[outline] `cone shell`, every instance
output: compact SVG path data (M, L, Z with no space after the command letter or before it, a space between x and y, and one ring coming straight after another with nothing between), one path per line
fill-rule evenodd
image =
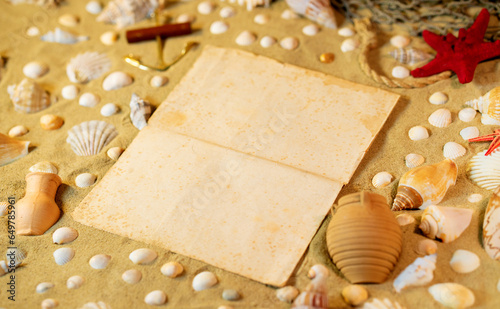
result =
M398 190L392 208L395 211L405 209L413 209L439 203L444 197L449 187L455 184L458 171L457 166L451 159L447 159L436 164L418 167L410 170L403 175L399 181Z
M487 206L483 223L483 243L485 250L490 257L495 260L500 261L500 186L498 186L493 193L491 197Z
M141 249L134 250L131 254L130 252L129 259L135 264L141 265L144 264L149 264L153 262L157 258L158 254L153 250L145 248L141 248Z
M134 126L140 130L146 126L150 116L151 116L152 110L151 104L149 102L142 99L134 93L131 98L130 107L131 110L130 115L131 120Z
M329 253L333 261L347 279L352 283L381 283L385 281L394 267L400 255L402 243L402 232L398 223L390 211L385 198L380 195L369 192L361 192L345 196L340 199L334 215L328 227L326 238Z
M425 235L431 239L437 238L442 240L445 244L451 242L460 236L469 225L471 221L473 211L470 209L464 209L431 205L427 208L425 210L422 216L421 223L419 227Z
M86 83L90 81L99 77L110 69L111 65L111 61L105 54L101 54L97 52L87 52L78 55L70 60L66 68L67 75L71 82L78 83Z
M93 121L87 121L75 126L70 130L68 132L68 137L65 141L70 144L73 151L79 156L88 156L97 154L116 137L118 133L114 126L104 121L91 120Z
M436 267L436 261L437 257L436 253L431 255L428 255L422 258L420 257L415 260L415 261L402 271L394 281L393 284L394 289L399 293L405 288L412 286L421 286L431 282L433 278L433 273Z
M320 274L316 275L306 288L306 290L299 295L293 302L292 308L311 309L328 309L328 296L327 281L328 274L324 275L321 271Z
M451 111L445 108L443 108L437 110L430 115L428 119L428 122L432 125L439 128L443 128L448 126L452 121Z
M63 228L59 228L52 234L53 243L61 245L61 244L65 244L71 242L77 238L78 236L78 232L74 229L70 227L61 227Z
M480 152L470 159L468 170L468 175L469 179L473 181L477 185L485 189L489 190L493 190L500 185L500 150L498 149L487 156L485 156L486 150Z
M305 16L311 20L316 22L321 25L323 25L328 28L337 29L337 22L335 16L334 11L329 1L325 0L285 0L291 9L297 13Z
M399 48L394 50L393 50L388 54L390 55L399 62L403 64L412 64L427 60L431 57L428 53L427 53L418 49L410 48Z
M2 166L12 162L28 154L28 149L30 142L28 141L20 141L9 137L5 135L0 133L0 166Z
M465 308L469 307L473 305L475 301L475 297L472 291L465 287L459 284L455 283L442 283L440 284L436 284L428 288L428 290L435 300L441 304L447 307L454 308Z
M465 102L466 105L469 106L482 113L483 117L486 116L499 123L500 123L500 86L498 86L491 90L484 95L477 99Z
M51 103L51 101L48 93L38 85L35 81L25 78L18 85L14 85L8 86L7 90L14 105L14 107L17 112L28 113L34 113L45 109L49 107Z
M478 256L474 253L470 251L460 249L455 251L450 261L450 265L453 270L458 273L468 273L473 271L480 266L480 260Z
M102 11L96 20L108 24L115 24L118 28L122 28L126 26L132 25L144 19L153 13L153 12L158 5L158 0L115 0L109 2L107 6Z
M62 248L55 250L53 254L56 264L61 265L63 265L71 261L75 255L75 253L74 249L67 247L63 248Z

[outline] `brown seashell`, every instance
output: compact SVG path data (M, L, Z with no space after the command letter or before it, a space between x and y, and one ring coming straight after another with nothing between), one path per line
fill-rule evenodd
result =
M450 159L446 159L436 164L418 167L410 170L403 175L399 182L397 193L392 206L392 210L396 211L404 209L415 209L421 207L439 203L444 197L449 187L455 184L458 171L456 164Z
M29 141L20 141L9 137L5 135L0 133L0 166L2 166L12 162L28 154L28 147L30 143Z
M500 186L498 186L491 197L486 210L484 219L483 224L483 242L485 250L491 258L495 260L500 261L500 236L499 238L500 230Z
M394 267L400 255L402 244L402 230L390 210L385 198L380 195L365 191L345 196L340 199L336 208L336 212L329 225L326 235L326 239L329 253L334 263L351 283L381 283L385 281Z

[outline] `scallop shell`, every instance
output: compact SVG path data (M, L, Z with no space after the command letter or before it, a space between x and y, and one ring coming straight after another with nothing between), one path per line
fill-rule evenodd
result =
M444 104L448 101L448 97L445 93L441 92L435 92L430 96L429 101L431 104L438 105Z
M395 66L392 70L392 76L396 78L402 79L408 77L410 74L410 72L408 68L401 66Z
M466 105L471 107L478 111L483 115L481 120L483 124L493 124L500 125L500 86L496 87L477 99L465 102Z
M382 300L376 298L369 302L365 302L362 307L359 308L362 309L406 309L406 308L402 306L397 302L393 302L386 298Z
M216 21L212 23L210 27L210 32L213 34L221 34L226 32L229 28L229 24L223 21Z
M75 250L71 248L67 247L63 248L62 248L55 250L53 254L56 264L60 265L64 265L72 260L75 254Z
M403 64L414 64L428 59L432 56L431 55L425 52L418 49L412 48L399 48L389 52L389 55L393 57L394 59Z
M78 232L74 228L68 227L62 227L55 230L52 236L53 242L53 243L61 245L64 244L74 241L78 236Z
M102 84L103 89L106 91L116 90L127 86L133 83L133 79L131 76L126 73L120 71L116 71L108 75L104 80Z
M139 270L133 269L131 269L126 271L122 274L122 278L126 283L131 284L135 284L139 282L142 278L142 274Z
M49 70L49 68L47 64L43 62L38 61L34 61L26 64L23 68L23 74L28 77L34 79L41 77L46 74Z
M192 282L192 286L195 291L201 291L212 287L217 284L218 281L216 276L212 273L208 271L203 271L195 276Z
M85 280L83 277L76 275L69 278L68 279L66 283L68 289L76 289L80 288L83 284Z
M395 35L397 36L393 36L390 40L391 45L398 48L404 48L410 44L410 38L406 36L402 35Z
M74 27L78 25L80 21L79 17L73 14L63 14L58 18L58 22L62 25L68 27Z
M337 22L335 16L334 11L329 1L325 0L285 0L292 10L293 10L297 13L305 16L311 20L316 22L321 25L323 25L328 28L337 29Z
M50 31L39 38L43 41L63 44L74 44L83 41L89 40L89 36L80 36L63 30L57 27L53 30L55 31Z
M233 7L227 6L226 6L222 8L221 9L219 13L220 17L224 18L228 18L232 17L236 15L236 11Z
M304 291L297 297L295 299L291 308L325 309L329 308L328 307L328 298L327 279L329 272L324 273L320 270L317 274L307 286L305 291Z
M473 305L475 301L475 297L472 291L462 285L455 283L442 283L440 284L436 284L430 287L429 287L428 291L436 301L443 305L447 307L454 308L465 308L469 307Z
M500 239L499 235L500 227L500 186L498 186L494 192L490 199L487 207L485 213L483 224L483 243L485 250L490 257L495 260L500 261Z
M160 306L166 303L167 301L167 296L163 291L159 290L155 290L147 294L144 299L144 302L149 305Z
M469 273L477 269L480 265L480 260L478 256L474 253L470 251L460 249L455 251L450 261L450 265L453 270L458 273Z
M28 149L30 142L28 141L20 141L9 137L5 135L0 133L0 166L8 164L28 154Z
M439 128L443 128L448 126L452 121L451 113L450 110L446 109L447 108L443 108L437 110L430 115L428 119L428 122L432 125Z
M343 41L340 48L342 52L346 53L354 50L359 46L359 41L355 39L351 38L348 38Z
M89 260L89 264L92 268L97 269L103 269L107 267L111 259L111 256L103 254L99 254L94 256Z
M265 14L257 14L254 18L254 22L261 25L266 24L268 23L270 19L269 15Z
M134 264L142 265L145 264L149 264L156 260L158 254L153 250L145 248L141 248L141 249L134 250L134 251L130 253L129 258Z
M295 298L299 295L299 291L296 287L292 286L286 286L282 288L281 288L276 291L276 295L279 300L283 302L292 303Z
M102 43L105 45L110 46L114 44L115 44L118 39L119 35L117 32L113 31L107 31L102 34L101 33L100 39L101 43Z
M60 116L49 114L45 115L40 118L40 125L42 129L47 130L56 130L60 128L64 123L64 121Z
M91 108L96 106L100 101L100 97L95 94L87 92L81 95L79 99L79 105Z
M411 224L415 222L415 218L409 214L401 214L397 216L396 215L396 219L399 225L402 226L408 225Z
M71 100L75 99L78 95L79 94L79 90L77 86L73 85L68 85L64 87L63 87L61 91L61 94L64 99Z
M164 86L170 80L165 76L157 75L150 79L150 85L155 88L158 88Z
M414 141L425 139L429 137L429 133L427 129L425 127L421 126L415 126L411 128L408 133L409 138Z
M101 301L96 302L98 303L94 302L90 302L85 304L80 308L78 309L112 309L111 306Z
M49 107L51 103L49 95L45 90L34 81L29 79L25 78L17 85L8 86L7 91L14 105L14 107L17 112L28 113L34 113L45 109Z
M317 276L321 276L325 277L329 276L329 270L324 265L320 264L316 264L311 267L307 274L308 278L313 279Z
M161 268L161 273L166 276L172 278L174 278L178 276L182 273L184 269L182 265L180 263L176 262L168 262L170 263L165 263Z
M475 118L476 112L473 108L468 107L461 110L458 114L459 119L464 122L469 122L473 120Z
M469 179L473 181L478 186L488 190L493 190L500 185L500 150L497 149L487 156L485 156L486 150L480 152L475 155L471 159L468 166L468 175Z
M97 178L97 176L93 174L89 173L81 173L83 174L79 174L75 179L75 183L77 187L83 188L91 186L94 184Z
M393 282L393 286L397 293L399 293L405 288L412 286L422 286L427 284L431 282L433 278L433 273L436 268L436 263L437 255L433 254L418 258L400 273Z
M123 152L125 150L120 147L111 147L107 152L108 157L112 159L113 160L117 160Z
M351 37L355 35L357 33L350 27L343 27L338 30L338 34L343 37Z
M466 149L461 145L457 143L453 142L449 142L444 145L443 150L443 154L445 158L452 159L452 160L461 157L466 154Z
M299 43L298 39L294 37L286 37L280 40L280 45L283 49L288 50L294 50L298 47Z
M101 115L105 117L109 117L119 112L120 109L119 106L113 103L107 103L102 107L100 111Z
M431 239L437 238L441 239L443 243L448 243L458 238L469 225L471 221L473 211L470 209L464 209L452 207L447 207L431 205L425 209L419 227L425 235Z
M22 125L17 125L9 130L8 135L8 136L12 138L17 137L23 136L29 132L29 129L26 127Z
M415 250L417 254L424 255L431 255L436 253L437 251L437 246L436 242L430 239L424 239L420 241L419 242Z
M91 120L93 121L87 121L75 126L70 130L68 132L68 137L65 141L70 144L73 151L79 156L88 156L97 154L118 135L118 133L114 126L104 121Z
M472 138L478 137L480 134L479 130L478 128L474 126L470 126L465 128L460 131L460 134L463 139L467 141L468 140Z
M133 125L140 130L146 126L150 116L152 112L152 108L149 102L142 99L137 95L133 93L131 98L130 105L131 112L130 113L130 117Z
M36 291L38 294L42 294L46 292L55 286L53 283L49 282L41 282L43 283L39 283L36 287Z
M90 1L86 4L85 8L87 12L94 15L98 15L102 10L103 8L100 2L98 1Z
M264 36L260 41L260 45L265 48L267 48L275 44L277 41L274 37L268 36Z
M310 24L308 25L303 27L302 30L302 31L305 35L312 36L316 35L320 30L320 28L315 24Z
M406 166L410 168L414 168L419 166L423 164L425 162L425 158L421 155L419 154L409 153L405 158L405 162Z
M104 54L96 52L85 52L78 55L71 59L66 68L67 75L71 82L78 83L85 83L98 78L105 73L111 68L111 62L109 58Z
M372 185L376 188L382 188L386 186L392 182L393 178L393 176L389 173L384 171L376 174L372 179Z
M255 34L249 31L242 31L237 37L235 41L236 43L237 44L241 46L248 46L252 44L257 38Z
M152 14L158 5L158 1L154 0L114 0L107 3L107 5L98 16L96 20L99 22L103 22L107 24L115 24L119 29L136 23L144 19Z
M368 298L368 291L363 286L357 285L350 285L343 288L343 289L341 293L343 298L345 302L351 306L356 306L360 305L365 302Z
M41 303L41 308L44 309L51 309L56 308L59 304L59 302L55 299L50 298L48 299L44 299Z

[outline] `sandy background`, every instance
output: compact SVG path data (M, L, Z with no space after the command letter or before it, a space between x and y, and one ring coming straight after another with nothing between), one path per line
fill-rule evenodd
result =
M201 48L195 49L168 71L160 74L169 77L169 84L159 89L150 87L149 80L157 73L141 71L124 63L121 57L129 53L139 54L146 63L156 63L155 41L128 46L124 38L124 30L120 31L120 38L114 46L105 46L98 40L101 33L115 28L95 21L95 17L84 10L87 1L72 1L56 9L45 10L34 5L11 5L0 1L0 53L8 59L0 84L0 132L6 134L13 126L23 124L31 131L19 139L31 141L30 153L23 158L0 168L0 200L6 200L8 196L23 197L25 192L25 177L30 166L40 161L51 161L58 167L63 183L57 192L56 201L63 213L59 221L44 235L34 237L18 236L15 244L27 252L25 266L17 270L16 303L7 300L6 287L7 277L1 277L0 308L38 308L43 299L54 298L60 302L59 308L78 308L87 302L103 300L116 309L148 307L143 301L145 295L154 289L162 289L168 296L167 308L216 308L221 305L230 305L236 308L290 308L289 304L278 301L275 289L160 248L148 245L85 226L73 221L69 215L91 189L76 188L74 178L82 172L92 172L101 179L114 162L103 152L93 157L77 157L66 143L67 131L74 125L93 119L104 120L118 127L119 135L106 149L116 146L126 148L139 131L129 121L129 99L134 92L159 105L187 71L200 53ZM475 308L496 308L500 306L500 292L495 288L500 277L500 264L488 257L481 245L481 229L484 211L491 193L474 185L466 176L467 163L472 156L487 147L487 143L468 144L458 135L461 129L473 125L478 127L482 135L491 133L495 127L481 125L479 114L470 124L460 121L457 115L466 100L476 98L499 85L500 61L480 63L471 84L460 85L455 77L421 89L389 89L403 96L347 186L343 188L339 196L362 190L370 190L386 196L391 202L397 181L407 169L403 158L409 153L418 153L426 157L426 163L435 163L443 159L442 148L447 141L456 141L467 148L467 155L456 160L460 170L456 186L452 187L440 205L474 209L472 223L461 237L449 244L438 243L438 260L433 283L458 282L470 288L476 295ZM286 36L296 36L301 44L295 51L287 51L276 45L264 50L257 42L241 49L366 85L381 87L363 74L357 62L357 51L345 54L340 51L342 39L335 30L323 29L314 37L305 36L300 30L311 22L305 19L284 20L279 17L287 7L284 1L273 3L270 9L258 8L250 12L236 5L217 1L217 11L207 16L197 14L198 0L168 5L167 14L174 18L184 12L196 15L195 27L199 30L188 37L171 38L166 41L164 55L166 61L173 58L187 40L198 40L203 45L209 43L217 46L239 48L233 41L242 30L251 30L259 36L270 35L280 39ZM104 76L79 87L81 92L92 92L101 96L101 103L93 108L81 107L76 100L65 100L60 95L61 89L70 83L65 73L66 63L77 54L86 51L105 52L113 61L112 70L123 70L135 78L134 84L117 91L105 92L101 86ZM409 308L442 308L432 298L425 287L412 287L395 296L392 287L392 280L418 256L414 251L418 241L425 238L417 227L422 211L408 211L418 222L402 227L404 240L401 258L386 283L378 285L365 285L372 297L392 299ZM49 92L59 97L59 101L44 111L29 115L15 112L7 92L7 86L23 80L22 66L33 60L45 61L50 67L50 72L37 81ZM334 273L329 279L329 308L348 308L339 293L348 284L328 257L325 241L325 232L330 219L329 215L318 231L290 283L302 290L310 281L306 276L308 269L316 263L324 263ZM73 45L63 45L41 42L38 37L30 38L24 34L27 27L35 25L44 33L58 26L57 18L64 13L76 13L82 20L73 32L90 36L90 40ZM61 247L52 243L52 231L63 226L75 227L81 236L67 246L75 248L76 254L72 261L62 267L54 263L52 252ZM469 274L457 274L449 266L450 257L456 249L468 249L479 255L482 267ZM386 55L391 48L387 42L393 33L379 33L380 48L371 53L370 62L379 72L389 74L396 61ZM191 288L192 278L205 269L215 273L220 282L214 288L196 293ZM235 7L237 15L226 20L230 25L229 31L220 35L212 35L208 30L213 21L222 19L219 15L220 8L227 5ZM130 252L143 246L157 250L159 257L152 265L136 266L127 258ZM426 119L434 110L443 107L451 109L454 123L443 129L433 128ZM55 114L64 118L65 124L57 131L43 131L39 125L39 118L45 114ZM174 280L161 275L160 266L169 261L178 261L186 267L184 275ZM397 180L384 189L374 189L370 179L379 171L389 171ZM113 259L105 270L93 270L88 264L89 258L98 253L110 254ZM408 138L407 131L416 124L429 128L430 138L416 142ZM121 274L131 268L142 270L143 280L135 286L122 282ZM441 107L428 103L428 97L436 91L444 91L451 99ZM109 102L119 104L122 112L107 118L100 115L100 107ZM81 275L87 280L79 290L67 290L65 280L74 275ZM239 291L243 298L235 303L222 300L222 291L227 288ZM7 218L0 218L0 248L7 248ZM36 294L35 286L44 281L53 282L55 287L44 294ZM323 64L317 59L322 52L333 52L336 58L333 63ZM265 25L254 24L253 17L260 13L269 14L270 22ZM481 202L472 204L466 200L471 193L483 194ZM420 38L413 38L412 46L428 47ZM136 26L150 26L153 21L146 20Z

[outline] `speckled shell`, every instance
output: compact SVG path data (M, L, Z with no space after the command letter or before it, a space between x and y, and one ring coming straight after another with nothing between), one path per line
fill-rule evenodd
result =
M489 201L485 214L483 224L483 243L485 250L490 257L495 260L500 261L500 196L500 186L498 186L493 193Z
M73 151L80 156L88 156L97 154L118 135L116 128L112 125L104 121L91 120L93 121L87 121L75 126L70 130L68 132L68 137L65 141L70 144Z
M448 126L452 122L451 111L445 108L442 108L437 110L430 115L428 119L428 122L432 125L439 128L443 128Z
M28 149L30 142L28 141L21 141L0 133L0 145L3 145L0 148L0 166L6 165L28 154Z
M79 36L69 32L63 30L59 28L55 28L55 30L54 31L50 31L44 35L40 37L41 40L46 42L50 42L62 44L74 44L83 41L89 40L89 36Z
M18 85L14 85L8 86L7 90L14 105L14 107L17 112L28 113L34 113L45 109L49 107L51 103L50 97L48 93L39 85L35 81L25 78Z
M403 64L412 64L416 63L430 59L431 55L425 52L418 49L412 48L399 48L389 52L390 57L391 56L398 61Z
M89 81L97 78L108 71L111 67L111 62L109 58L104 54L96 52L87 52L80 54L71 59L66 68L67 75L71 82L78 83L85 83Z
M455 283L439 283L441 284L436 284L428 288L428 290L435 300L446 307L453 308L458 308L462 309L467 308L473 305L475 301L475 297L472 291L465 287L459 284Z
M470 209L464 209L460 208L431 205L423 211L421 222L419 226L423 233L425 235L431 239L437 238L442 240L443 243L448 243L453 241L460 236L469 225L471 221L473 211Z
M489 190L493 190L500 185L500 149L497 149L487 156L485 156L486 150L480 152L475 155L471 159L468 166L468 175L469 179L473 181L477 185L485 189Z
M118 28L122 28L126 26L132 25L144 19L153 13L153 12L158 5L158 0L114 0L109 2L99 15L96 20L108 24L115 24Z
M328 28L337 29L337 23L332 6L331 6L329 1L325 0L285 0L292 10L293 10L297 13L305 16L311 20L316 22L321 25L323 25Z
M473 108L482 113L482 124L500 124L500 85L488 92L484 95L477 99L465 102L465 104Z
M393 284L394 289L399 293L405 288L412 286L421 286L431 282L433 278L433 273L436 267L436 263L437 255L433 254L418 258L398 275L394 281Z
M142 99L134 93L132 96L130 103L130 110L131 108L130 117L133 125L140 130L146 126L150 116L152 112L152 107L149 102Z

